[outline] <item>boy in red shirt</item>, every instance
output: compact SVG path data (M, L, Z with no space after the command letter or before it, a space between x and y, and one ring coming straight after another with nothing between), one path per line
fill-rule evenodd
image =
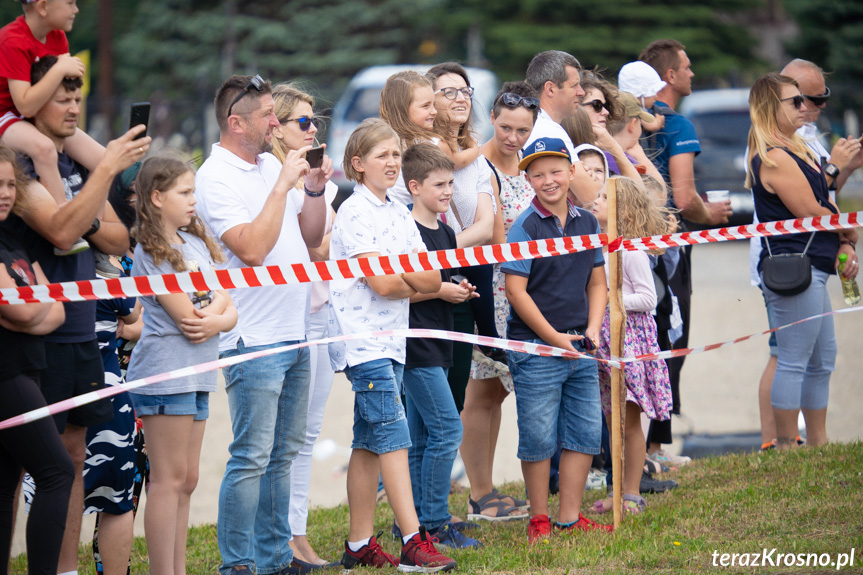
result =
M59 205L69 200L57 167L57 150L54 142L40 132L30 123L22 120L34 116L53 96L64 77L83 77L85 70L83 61L70 55L66 32L71 31L78 8L75 0L22 0L24 14L0 30L0 142L20 153L31 157L41 182ZM66 140L65 149L72 158L91 170L97 166L104 153L104 148L79 128L74 135ZM41 81L32 84L30 80L31 65L46 55L57 55L59 60ZM80 249L86 249L86 242Z

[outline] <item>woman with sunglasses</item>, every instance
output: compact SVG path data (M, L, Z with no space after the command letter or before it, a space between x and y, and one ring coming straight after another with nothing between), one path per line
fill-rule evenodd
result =
M807 102L794 79L774 72L758 79L751 88L749 100L751 121L746 184L752 188L758 220L763 222L837 214L839 210L829 197L827 182L816 157L796 132L806 121ZM855 250L857 235L855 229L834 232L816 232L764 238L758 267L766 300L772 308L775 325L783 326L804 318L832 311L825 283L838 267L838 255L845 253L848 259L843 275L854 278L859 270ZM776 331L778 360L771 390L771 403L775 420L778 449L796 447L798 413L802 410L806 424L808 444L817 446L827 443L826 420L830 377L833 370L837 348L832 317L828 316ZM811 282L805 290L794 295L782 295L771 290L764 282L764 264L769 255L805 253L811 261Z
M620 102L618 90L611 84L603 79L597 70L585 74L581 84L585 92L581 102L580 109L586 112L591 122L596 138L596 142L586 142L596 145L605 153L611 175L621 175L632 179L640 184L641 178L635 166L634 158L628 157L622 147L611 135L608 130L608 125L626 120L625 106Z
M481 354L476 353L471 368L471 377L468 381L462 418L464 429L464 438L461 451L470 485L469 504L469 518L497 521L525 518L527 502L501 493L494 486L492 481L494 453L501 423L501 405L512 389L512 379L505 364L493 362ZM531 133L539 111L539 102L533 89L525 82L509 82L504 84L494 101L490 117L494 128L493 138L482 146L481 151L492 170L497 186L496 202L501 218L497 218L492 243L504 243L509 227L530 204L535 194L518 167L520 152ZM506 320L509 314L509 306L505 293L504 278L496 264L493 270L493 294L495 318L498 333L506 334Z
M334 567L338 563L329 563L317 555L307 536L308 499L311 476L312 449L321 429L325 406L332 386L334 374L331 369L326 346L310 346L310 368L311 372L305 441L292 465L289 519L292 537L290 544L296 562L307 569L317 568L321 566ZM272 130L274 155L282 162L290 151L309 146L316 146L317 120L313 113L314 97L289 84L281 84L274 87L272 93L275 104L274 112L280 124ZM311 292L310 317L307 340L312 341L327 337L328 282L314 282ZM329 237L335 214L330 206L327 216L325 234L320 247L308 250L312 261L326 261L329 255ZM324 192L329 207L335 197L339 187L331 181L327 181ZM301 177L295 186L302 193L304 183Z
M454 174L453 194L448 212L441 217L456 233L458 248L486 245L492 241L495 216L494 187L495 182L488 164L479 154L470 164L462 168L457 165ZM425 73L434 86L436 115L433 128L441 139L438 146L452 158L454 153L478 146L473 137L473 90L466 70L457 63L447 62L433 67ZM492 292L492 265L464 268L461 273L475 286L480 297L455 306L455 330L474 334L474 323L480 335L498 337L495 325ZM471 365L472 345L455 343L452 364L448 377L457 408L461 413L464 403L464 396ZM506 357L487 347L484 352L499 361Z

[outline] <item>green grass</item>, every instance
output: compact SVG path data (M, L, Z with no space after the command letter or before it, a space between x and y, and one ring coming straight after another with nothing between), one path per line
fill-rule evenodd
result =
M679 488L670 493L647 496L648 506L645 515L625 518L621 528L613 535L596 533L554 534L547 544L527 545L525 521L483 526L477 537L485 543L482 550L453 551L450 555L458 560L460 573L576 574L585 573L804 573L835 572L835 568L806 567L728 568L713 566L713 553L756 553L776 548L778 553L832 554L831 560L855 547L855 565L841 570L848 573L863 573L863 443L853 443L789 451L715 457L698 460L677 472L666 474L681 483ZM348 507L311 510L308 526L313 545L324 558L339 559L348 523ZM188 574L216 574L219 558L214 525L189 529ZM393 514L385 503L377 506L376 529L385 531L381 541L387 551L398 554L398 544L388 536ZM147 575L145 541L136 539L133 554L133 575ZM81 575L94 573L88 545L80 549ZM451 509L458 515L465 513L467 493L451 495ZM12 574L27 573L23 555L13 561ZM502 490L517 496L523 495L523 484L507 484ZM602 494L596 490L585 495L584 509ZM556 511L557 499L552 499L552 515ZM610 523L610 513L600 519Z

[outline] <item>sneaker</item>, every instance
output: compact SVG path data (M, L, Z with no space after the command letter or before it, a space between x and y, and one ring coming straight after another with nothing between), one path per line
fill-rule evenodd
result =
M79 238L73 245L70 249L66 250L54 247L54 254L57 256L63 256L74 255L85 251L91 247L88 242L82 238Z
M592 468L589 471L586 483L586 490L599 490L607 488L607 476L606 472Z
M456 549L474 548L478 548L482 547L482 543L476 539L469 537L457 528L455 523L449 522L442 525L436 530L430 533L437 540L436 542L440 545Z
M96 274L101 277L106 279L119 278L121 274L119 269L112 264L109 256L97 250L94 250L94 254L96 270Z
M457 567L456 561L440 553L435 547L424 526L420 526L419 532L403 545L398 570L404 572L429 573L451 571Z
M376 536L371 537L369 543L361 548L360 550L355 552L350 549L347 541L345 541L345 550L341 562L345 569L351 569L357 565L378 567L395 566L399 566L399 559L391 554L386 553L378 543L377 539L383 532L379 532Z
M687 456L678 456L672 455L661 449L653 453L647 455L648 458L661 464L672 466L681 466L685 465L691 461L691 458Z
M647 472L643 471L639 487L640 493L662 493L678 487L678 483L674 480L658 480L654 478Z
M531 517L528 527L528 541L532 544L547 541L548 537L551 533L552 529L551 523L548 515L542 514Z
M578 530L587 532L596 530L610 533L613 532L613 525L599 524L579 514L579 520L568 525L564 525L560 523L555 523L554 528L561 531L571 531Z

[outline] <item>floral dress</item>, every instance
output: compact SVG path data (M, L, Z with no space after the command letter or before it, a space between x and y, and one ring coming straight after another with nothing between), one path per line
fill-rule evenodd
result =
M508 175L491 166L498 179L500 191L499 193L503 214L504 232L507 234L512 225L522 212L529 207L535 193L522 172L516 176ZM505 277L500 271L500 264L495 264L493 270L493 286L495 317L495 321L498 333L502 335L506 334L506 324L510 310L510 306L505 294ZM512 379L510 373L477 357L482 354L475 353L471 368L471 377L475 379L484 379L499 378L507 391L512 391Z

